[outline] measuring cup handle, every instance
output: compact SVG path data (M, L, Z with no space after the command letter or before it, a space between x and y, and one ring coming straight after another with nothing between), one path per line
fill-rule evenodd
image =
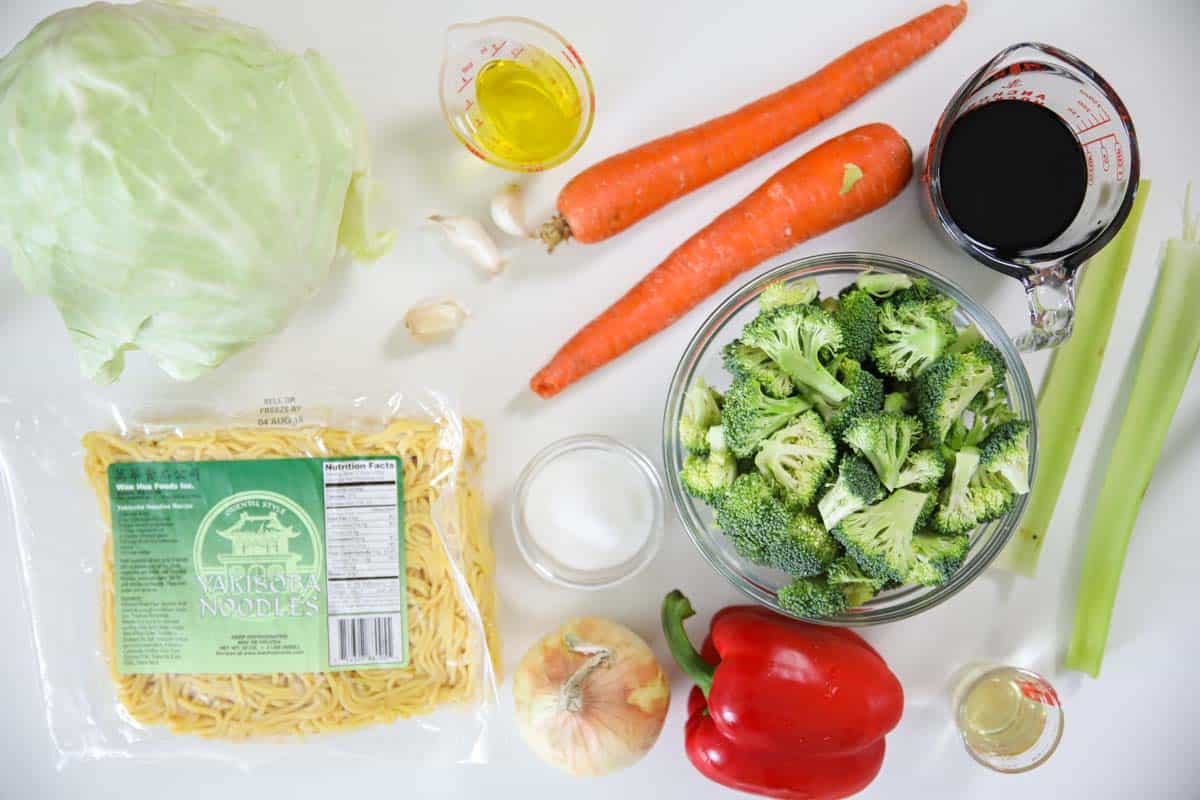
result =
M1066 341L1070 336L1073 328L1075 308L1075 271L1062 264L1037 271L1024 280L1030 315L1031 329L1016 337L1014 341L1020 351L1029 352L1056 347Z

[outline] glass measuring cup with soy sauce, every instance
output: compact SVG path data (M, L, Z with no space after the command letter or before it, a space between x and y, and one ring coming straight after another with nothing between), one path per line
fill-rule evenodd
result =
M1023 282L1029 302L1031 329L1014 338L1020 350L1031 351L1059 345L1069 337L1073 325L1075 282L1079 267L1117 233L1132 208L1138 184L1139 162L1136 133L1124 105L1108 83L1078 58L1048 44L1024 43L1009 47L987 62L957 91L940 118L929 145L922 176L926 206L938 225L952 241L980 262Z

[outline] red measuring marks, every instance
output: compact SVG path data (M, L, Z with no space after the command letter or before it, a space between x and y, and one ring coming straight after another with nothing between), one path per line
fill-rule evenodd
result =
M1047 706L1054 707L1060 707L1061 703L1054 689L1047 684L1024 680L1019 682L1020 690L1023 696L1032 701L1041 703Z
M1101 127L1110 122L1112 118L1099 100L1084 89L1079 89L1079 99L1065 108L1064 110L1069 117L1068 122L1077 136L1081 136L1085 133Z
M1088 172L1088 184L1092 185L1094 178L1094 171L1097 166L1103 174L1114 173L1115 180L1120 181L1126 179L1127 158L1119 138L1112 132L1080 143L1084 149Z
M455 92L460 94L474 81L476 74L476 61L468 61L460 67L459 84ZM508 44L507 39L496 43L482 44L478 49L478 55L485 61L497 57ZM523 50L523 46L514 46L511 56L515 59ZM468 99L467 104L468 111L473 103Z
M460 83L456 90L460 95L464 89L471 84L475 76L474 70L475 66L474 62L468 62L460 68Z
M1065 119L1078 137L1085 153L1089 186L1094 183L1097 168L1104 175L1113 175L1119 181L1126 179L1127 158L1120 140L1114 132L1101 132L1112 120L1105 103L1081 87L1078 98L1064 109Z
M573 67L578 68L582 67L582 61L577 53L572 46L567 45L567 47L560 51L563 56L564 61Z

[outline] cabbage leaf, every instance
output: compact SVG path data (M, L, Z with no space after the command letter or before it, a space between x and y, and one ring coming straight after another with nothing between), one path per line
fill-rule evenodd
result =
M188 381L212 369L237 351L281 329L295 309L326 280L339 245L360 258L375 258L390 247L391 235L371 232L365 213L371 187L364 124L327 63L312 51L297 55L276 47L261 32L201 10L145 1L134 5L93 4L46 18L0 62L0 246L10 251L18 277L30 293L48 295L57 306L79 353L83 374L100 383L114 382L122 372L126 350L143 349L172 377Z

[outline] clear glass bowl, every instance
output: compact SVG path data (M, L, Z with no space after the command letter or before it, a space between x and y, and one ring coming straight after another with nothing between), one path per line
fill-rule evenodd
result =
M664 487L656 469L643 453L615 439L600 435L578 435L559 440L542 449L523 469L514 486L511 515L516 543L523 557L532 569L548 581L569 588L591 590L610 588L631 578L647 566L659 549L663 537L665 510ZM651 518L645 540L635 553L620 563L591 569L574 568L561 562L539 544L538 539L530 529L526 507L531 484L546 466L568 453L590 450L615 455L628 463L629 469L643 480L651 503Z
M757 314L757 295L771 282L817 278L823 296L835 293L865 271L901 273L928 279L933 286L958 302L954 323L960 327L972 323L1001 351L1008 366L1008 390L1016 412L1031 423L1030 450L1030 473L1031 481L1037 457L1036 401L1029 377L1015 347L993 315L958 287L930 269L912 262L880 254L844 252L802 258L776 267L738 289L714 311L691 340L672 377L663 418L663 455L670 495L685 529L708 562L749 598L780 613L795 616L779 607L775 592L790 581L787 574L749 562L738 555L725 535L715 525L710 508L685 493L678 477L686 453L679 443L677 429L686 390L698 376L719 388L727 386L731 378L722 365L722 348L740 334L741 327ZM975 530L967 560L947 583L934 587L907 586L881 593L866 605L835 616L805 619L819 623L847 626L864 626L908 618L942 603L974 580L1000 552L1014 531L1024 511L1028 495L1019 495L1009 514Z

